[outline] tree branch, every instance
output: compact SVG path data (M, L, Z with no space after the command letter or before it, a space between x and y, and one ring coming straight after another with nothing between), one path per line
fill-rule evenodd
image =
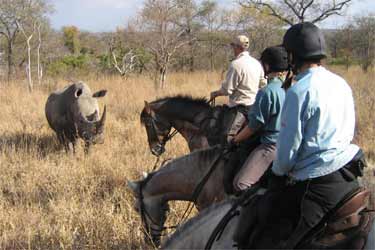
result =
M242 7L249 8L254 8L261 12L261 13L265 13L264 8L268 9L270 12L270 14L268 14L277 18L283 22L290 25L293 25L293 22L282 15L283 14L278 13L276 9L271 5L262 1L263 0L248 0L246 1L250 4L248 5L244 4L240 2L240 4Z

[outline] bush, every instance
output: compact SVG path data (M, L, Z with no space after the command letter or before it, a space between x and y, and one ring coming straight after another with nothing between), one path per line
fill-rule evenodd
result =
M89 70L89 64L90 60L89 56L85 55L77 55L79 56L71 55L67 55L47 65L47 74L51 76L57 76L65 74L69 72L76 71L80 71L80 72Z

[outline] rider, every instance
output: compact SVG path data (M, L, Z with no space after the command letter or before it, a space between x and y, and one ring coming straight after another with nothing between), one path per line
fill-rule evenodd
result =
M351 144L353 138L355 125L355 114L354 103L351 89L344 79L328 70L321 65L321 61L326 57L326 46L323 34L314 24L307 22L294 25L284 34L283 45L288 53L288 59L295 76L293 85L287 91L281 118L281 128L277 143L277 156L273 164L268 186L269 190L260 200L257 204L257 220L253 226L254 230L251 239L257 239L256 245L253 240L245 246L239 241L239 247L254 248L286 248L291 249L313 228L347 195L359 187L357 179L358 174L352 171L352 166L358 166L353 159L362 154L358 146Z
M249 38L243 35L235 37L231 44L235 58L230 64L225 80L219 90L211 92L211 99L221 96L229 96L229 101L228 106L233 107L241 105L247 107L253 104L260 84L264 77L263 69L259 61L252 57L248 52L249 44Z
M261 85L264 80L264 74L263 69L259 61L249 55L249 38L243 35L239 35L232 40L231 44L235 58L230 64L225 80L223 81L220 89L216 91L210 92L211 100L219 96L229 96L229 101L228 105L230 109L227 113L228 115L224 121L229 128L225 133L229 135L228 140L239 131L244 123L249 106L253 104L260 85Z
M285 97L285 92L282 88L282 84L285 78L288 67L287 53L283 47L279 46L266 48L262 53L260 59L267 77L268 82L267 86L262 89L257 93L255 102L252 106L248 113L248 125L238 134L233 138L233 143L237 144L246 140L255 134L260 135L260 145L253 150L242 167L240 171L233 180L234 190L238 192L247 189L252 185L257 182L270 165L276 156L276 142L280 128L280 116Z

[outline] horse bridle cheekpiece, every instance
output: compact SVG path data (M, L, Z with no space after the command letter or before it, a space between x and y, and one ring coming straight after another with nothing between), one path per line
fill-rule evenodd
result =
M159 118L156 115L148 114L147 115L144 119L146 127L147 127L147 131L149 138L149 139L154 140L157 142L158 148L158 152L156 152L152 151L153 154L157 156L161 155L165 150L165 145L177 132L176 130L172 131L171 132L172 125L168 122ZM159 138L159 135L161 135L162 139Z

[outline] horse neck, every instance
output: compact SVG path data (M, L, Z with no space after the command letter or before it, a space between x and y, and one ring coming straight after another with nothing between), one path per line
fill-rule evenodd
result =
M144 188L143 193L145 199L149 198L153 199L157 197L165 201L176 200L193 201L192 195L195 189L198 184L206 174L214 161L216 160L219 155L219 149L217 147L194 152L186 156L181 157L174 160L158 171L154 173L153 177L148 181ZM203 202L202 197L210 196L210 192L213 187L218 194L217 187L222 185L218 183L217 176L222 176L222 174L215 173L208 180L198 199L198 205Z
M174 126L179 126L183 125L184 126L188 124L191 126L197 126L199 122L200 117L202 117L206 114L210 112L211 108L208 106L201 105L193 103L185 103L182 101L175 101L175 102L167 100L161 103L156 103L152 104L155 112L169 121ZM179 127L174 127L177 129Z
M225 215L232 208L232 202L227 200L227 201L211 207L203 211L197 216L193 218L183 225L179 230L163 243L161 249L204 249L212 233ZM221 234L220 241L216 243L212 249L233 249L233 243L232 239L237 225L238 217L237 217L227 225L223 234Z
M189 147L190 152L192 152L199 149L208 148L209 146L208 140L206 135L202 133L201 128L197 125L195 125L189 122L181 121L175 121L172 125L182 136L187 142Z

